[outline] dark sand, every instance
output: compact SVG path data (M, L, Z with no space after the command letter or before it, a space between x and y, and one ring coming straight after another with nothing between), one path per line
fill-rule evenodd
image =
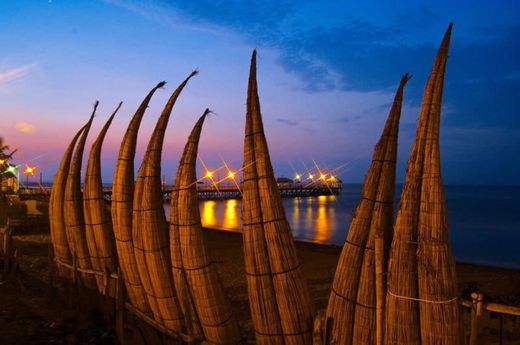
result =
M57 280L53 298L49 298L49 279L52 266L48 258L48 248L49 238L48 234L24 233L20 231L14 238L16 247L20 252L20 268L15 279L0 284L0 344L113 344L116 340L113 329L109 322L103 321L113 305L106 300L83 291L81 302L71 302L70 287L66 280ZM210 250L217 265L220 277L230 298L241 326L244 339L247 343L253 343L254 338L250 319L243 260L241 235L233 232L207 230L205 234ZM485 294L487 300L510 305L520 305L520 271L459 263L457 267L461 294L468 298L470 291L479 290ZM341 247L298 242L297 247L303 263L303 270L318 310L325 309ZM520 318L504 318L504 344L520 344ZM484 320L482 344L499 344L498 328L499 319L493 316ZM130 317L127 321L128 337L124 343L140 343L137 324ZM465 309L465 318L468 323L469 310Z

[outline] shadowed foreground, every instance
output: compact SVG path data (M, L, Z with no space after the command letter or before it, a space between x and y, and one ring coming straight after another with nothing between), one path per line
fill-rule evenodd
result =
M106 303L100 296L97 305L101 306L99 312L91 308L85 300L93 296L83 297L79 304L82 312L77 311L77 303L69 305L67 283L60 283L55 291L53 301L49 304L48 291L49 272L51 267L48 257L48 246L50 239L49 234L25 234L26 229L20 229L14 236L15 245L20 251L20 269L14 281L0 283L0 331L2 344L42 344L53 343L57 344L78 343L115 344L115 333L110 325L102 321L101 314L106 313ZM247 287L245 277L241 234L212 230L204 232L208 248L213 255L220 277L240 322L241 332L247 343L254 343L254 336L247 299ZM505 304L520 305L520 275L518 271L458 263L457 270L459 281L459 289L467 299L470 289L477 289L487 296ZM303 264L303 274L309 285L310 293L316 305L316 310L323 310L326 306L334 273L342 247L295 242ZM498 319L485 320L483 344L498 344ZM514 323L506 318L504 325L505 344L520 344L520 339L513 332ZM135 340L141 341L134 327L126 330ZM468 313L464 312L464 319L467 331L468 327ZM520 325L516 324L516 332L520 332ZM126 326L131 327L131 319Z

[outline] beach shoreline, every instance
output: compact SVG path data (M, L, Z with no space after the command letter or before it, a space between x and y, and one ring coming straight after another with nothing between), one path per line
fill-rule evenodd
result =
M50 237L47 230L21 229L16 231L13 237L14 245L20 251L19 271L15 280L0 285L0 303L3 307L3 311L0 315L0 334L4 334L5 344L30 343L46 337L59 343L67 343L65 339L85 339L85 337L105 337L106 344L116 340L111 322L100 322L99 310L92 306L101 305L100 309L106 308L106 298L97 296L99 304L91 302L93 297L80 298L79 304L89 304L91 311L80 314L75 306L67 306L69 282L65 279L57 279L53 302L49 302L48 296L50 272L56 268L49 258ZM251 322L243 257L242 238L241 233L217 229L204 228L204 237L209 251L240 324L242 335L246 344L254 343L254 333ZM467 300L471 292L478 291L483 293L487 301L520 306L520 270L491 267L457 262L460 295ZM306 280L317 311L325 309L327 303L334 274L342 246L296 241L297 250L302 262L302 272ZM515 332L520 332L520 325L518 319L505 324L504 330L506 344L520 344L515 340ZM485 322L483 328L487 343L492 344L499 326L497 321L491 318ZM469 309L465 310L466 326L469 321ZM95 338L98 342L102 338Z

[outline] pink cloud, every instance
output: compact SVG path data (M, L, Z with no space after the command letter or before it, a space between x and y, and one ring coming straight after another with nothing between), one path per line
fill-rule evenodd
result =
M31 124L27 122L23 121L21 121L16 123L15 128L19 131L23 133L29 134L33 134L35 131L35 127Z
M18 67L4 72L0 72L0 82L2 82L14 79L23 75L33 68L37 65L37 63L34 63L30 64Z

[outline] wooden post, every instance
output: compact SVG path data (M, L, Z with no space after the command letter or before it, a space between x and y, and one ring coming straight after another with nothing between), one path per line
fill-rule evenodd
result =
M4 229L3 230L3 248L2 248L4 259L4 276L8 275L11 268L11 238L12 230L10 227L10 220L8 217L7 222L7 223Z
M20 253L18 249L15 249L13 256L11 260L10 269L8 277L9 281L10 280L14 279L17 271L17 269L19 262Z
M116 310L115 314L116 322L116 332L118 339L119 344L124 344L124 310L125 306L124 285L123 277L119 266L117 272L118 275L116 293Z
M5 276L6 276L8 269L8 265L7 267L8 262L7 261L8 259L6 253L7 232L7 228L2 228L4 229L0 229L0 234L2 241L1 243L2 245L1 253L3 257L4 263L3 271L4 275Z
M76 253L72 253L72 265L71 276L70 293L69 298L70 296L70 306L74 306L75 305L78 309L79 305L79 301L74 297L78 297L76 293L80 294L78 290L77 292L77 264Z
M484 295L481 293L473 292L471 295L472 301L471 322L471 326L470 341L469 345L477 345L477 340L479 328L480 319L482 315L483 307L483 299Z
M503 318L503 314L499 314L499 345L503 345L503 326L504 322Z
M105 296L107 295L108 285L108 272L106 268L105 268L103 272L103 284L102 295Z
M326 316L325 311L321 310L317 314L314 319L313 336L313 345L326 345L328 341L328 329L327 320Z
M48 301L49 305L52 304L54 297L54 288L55 270L54 259L53 248L51 244L49 243L48 247L48 251L49 273L49 278L48 297Z

